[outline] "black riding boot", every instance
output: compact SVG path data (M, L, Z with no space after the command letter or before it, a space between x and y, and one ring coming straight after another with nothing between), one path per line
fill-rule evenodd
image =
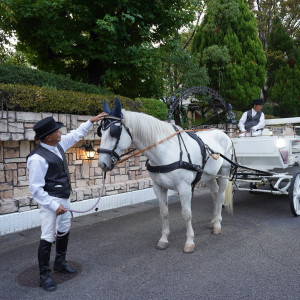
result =
M68 265L65 259L67 250L68 242L69 232L65 235L60 237L58 236L56 240L56 256L54 264L54 270L60 272L71 274L77 273L77 271ZM62 235L63 233L58 232L59 235Z
M38 251L38 258L40 274L40 286L44 288L44 290L51 292L56 290L56 286L53 282L51 274L51 270L49 269L49 265L51 250L52 243L49 242L45 240L40 240L40 243Z

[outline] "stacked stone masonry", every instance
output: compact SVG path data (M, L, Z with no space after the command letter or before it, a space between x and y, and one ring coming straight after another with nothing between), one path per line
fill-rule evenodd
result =
M28 171L26 167L26 158L30 152L35 146L33 126L36 122L48 116L53 116L56 121L62 122L66 125L62 128L63 134L71 131L90 118L89 116L62 114L1 111L0 114L0 215L25 211L38 208L37 203L33 200L28 187ZM100 197L99 196L103 178L102 170L98 167L98 154L92 159L87 159L84 147L86 143L92 143L96 150L99 146L100 142L99 138L96 134L97 124L94 124L94 126L84 138L73 147L67 151L66 156L68 161L72 187L71 202ZM144 189L152 187L152 181L146 168L146 157L139 155L124 162L112 171L107 174L104 192L104 196L111 195Z

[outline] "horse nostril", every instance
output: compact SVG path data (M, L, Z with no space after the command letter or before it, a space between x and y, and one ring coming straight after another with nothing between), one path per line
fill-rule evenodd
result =
M100 168L105 171L109 170L108 169L108 165L105 163L103 162L99 164Z

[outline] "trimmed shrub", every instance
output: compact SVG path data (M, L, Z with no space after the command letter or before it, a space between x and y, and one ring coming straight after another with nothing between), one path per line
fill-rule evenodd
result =
M0 106L2 102L2 109L19 111L38 112L64 113L71 114L95 115L103 111L103 101L106 100L110 107L114 108L116 96L120 99L123 108L127 110L141 112L151 115L159 119L165 119L167 115L168 110L165 104L158 100L152 99L136 99L135 101L129 98L117 95L109 95L89 94L71 91L61 90L55 90L50 88L15 84L4 84L0 83Z
M166 104L159 100L151 98L136 98L135 101L139 101L142 105L141 109L140 111L153 116L161 120L165 120L167 118L168 112L168 108L166 105Z
M54 90L49 88L14 84L0 84L0 96L4 105L4 109L24 111L39 112L65 113L72 114L93 115L97 114L103 110L103 100L106 100L109 104L111 101L111 107L114 103L117 95L109 95L87 94L78 92L62 90ZM139 102L135 102L127 97L117 96L121 101L123 108L130 110L139 110L142 106Z
M72 80L64 76L33 69L24 66L5 64L0 64L0 83L13 84L18 84L31 85L50 88L60 90L70 90L79 92L99 94L110 94L107 90L99 86L96 86Z

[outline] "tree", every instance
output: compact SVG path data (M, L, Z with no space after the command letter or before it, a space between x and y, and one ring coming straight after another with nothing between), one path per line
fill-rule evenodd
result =
M15 31L19 41L17 48L25 53L29 62L40 70L53 71L59 74L70 74L73 79L82 80L97 85L104 83L115 92L121 92L125 95L152 96L143 94L147 90L155 89L157 85L146 87L150 83L155 82L155 66L151 54L154 50L152 44L159 43L171 35L184 25L192 21L195 15L194 0L176 0L154 1L142 0L138 1L110 0L55 0L51 1L43 0L2 0L2 8L3 16L0 20L0 27L7 32Z
M289 35L283 25L279 17L274 17L272 24L272 30L269 34L268 39L268 50L266 51L267 55L267 72L268 76L267 84L267 88L271 88L275 83L275 74L281 67L285 67L287 63L289 56L293 57L293 50L294 46L293 39Z
M299 39L300 15L300 1L298 0L248 0L249 5L251 9L254 13L256 17L258 24L258 29L259 37L263 45L264 50L268 49L267 45L268 37L271 31L272 27L272 21L277 15L282 21L284 27L290 36L297 37L297 35Z
M211 82L210 87L218 90L223 97L229 102L233 104L235 109L243 110L249 108L252 99L259 97L261 88L264 86L266 76L265 71L266 60L262 45L258 37L256 23L253 13L248 8L245 0L233 0L229 1L219 0L213 0L207 3L207 10L203 22L194 38L193 47L193 53L199 53L201 57L201 63L207 67Z
M181 88L189 88L194 86L198 86L207 85L209 81L205 67L199 65L199 57L193 55L186 49L184 49L183 41L179 35L173 39L168 41L165 45L162 46L160 50L162 63L162 79L164 83L165 89L165 96Z
M269 93L270 100L279 104L277 111L275 111L276 115L283 117L300 117L300 84L299 86L300 78L300 64L296 63L293 68L287 65L281 68L276 72L275 79L275 84L270 88Z
M269 100L278 104L278 110L274 112L280 116L285 117L300 116L300 53L299 46L296 45L284 26L283 25L279 17L274 17L272 24L272 29L268 37L268 49L267 53L268 61L267 67L268 75L267 88L268 86L268 96Z
M5 45L7 41L5 35L1 30L0 33L0 62L2 62L5 58L7 54L7 50L5 46Z

